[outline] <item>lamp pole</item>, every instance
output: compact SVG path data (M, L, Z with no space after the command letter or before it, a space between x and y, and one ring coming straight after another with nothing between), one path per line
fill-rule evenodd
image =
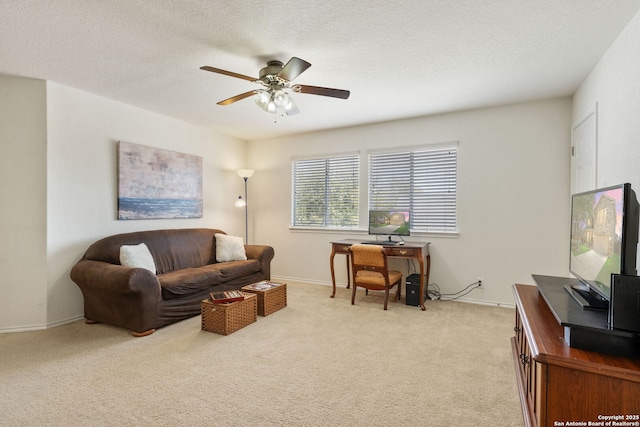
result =
M247 183L248 179L253 175L254 171L250 169L237 169L237 174L244 179L244 187L245 197L243 203L239 204L236 202L237 206L243 206L244 204L245 210L245 244L248 244L248 192L247 187L248 189Z
M245 244L248 244L248 207L247 188L247 184L248 178L246 175L245 177L243 177L244 181L244 185L245 205Z

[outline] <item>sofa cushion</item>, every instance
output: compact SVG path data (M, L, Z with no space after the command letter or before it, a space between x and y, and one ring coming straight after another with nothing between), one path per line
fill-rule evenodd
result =
M148 248L143 242L137 245L122 245L120 248L119 260L121 265L129 267L149 269L153 274L156 274L156 267L152 256Z
M223 234L215 234L216 256L216 261L221 262L241 260L245 260L247 259L244 246L243 239L240 237Z
M256 260L245 260L241 261L234 261L211 264L202 267L182 269L158 275L158 278L160 282L163 300L174 299L189 295L198 293L208 289L212 286L222 284L260 271L260 263Z

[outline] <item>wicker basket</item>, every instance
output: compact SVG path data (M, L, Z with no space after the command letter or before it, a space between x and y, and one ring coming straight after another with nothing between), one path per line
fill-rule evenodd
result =
M228 335L256 321L257 319L257 299L255 294L242 292L245 299L241 301L223 304L215 304L208 300L201 301L202 326L202 330L216 333L224 335Z
M286 284L281 283L269 282L278 286L267 290L252 289L250 285L241 288L243 292L248 292L256 294L258 299L257 302L257 313L261 316L266 316L287 306L287 299Z

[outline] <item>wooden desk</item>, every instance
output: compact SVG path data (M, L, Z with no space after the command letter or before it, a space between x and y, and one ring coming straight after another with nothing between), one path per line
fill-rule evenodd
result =
M407 242L402 246L386 246L385 251L388 257L414 259L418 260L420 269L420 293L419 302L421 310L425 310L424 302L425 290L428 283L430 271L430 265L429 242ZM332 249L330 257L330 264L333 290L330 298L334 298L336 290L336 286L334 266L334 258L336 254L342 254L346 256L347 276L347 288L349 288L351 280L350 245L361 243L363 241L356 239L345 239L332 242Z

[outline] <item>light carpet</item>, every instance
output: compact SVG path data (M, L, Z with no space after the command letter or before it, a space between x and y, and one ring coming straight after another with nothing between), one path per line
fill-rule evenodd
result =
M305 284L288 284L288 306L226 337L201 330L200 316L160 329L149 337L133 338L127 330L101 324L87 325L80 321L48 330L0 335L0 425L13 426L322 426L523 426L509 339L513 334L514 310L459 302L427 301L427 311L390 300L388 312L382 310L382 293L359 291L355 306L350 306L350 290L339 288L335 299L330 299L330 287Z

